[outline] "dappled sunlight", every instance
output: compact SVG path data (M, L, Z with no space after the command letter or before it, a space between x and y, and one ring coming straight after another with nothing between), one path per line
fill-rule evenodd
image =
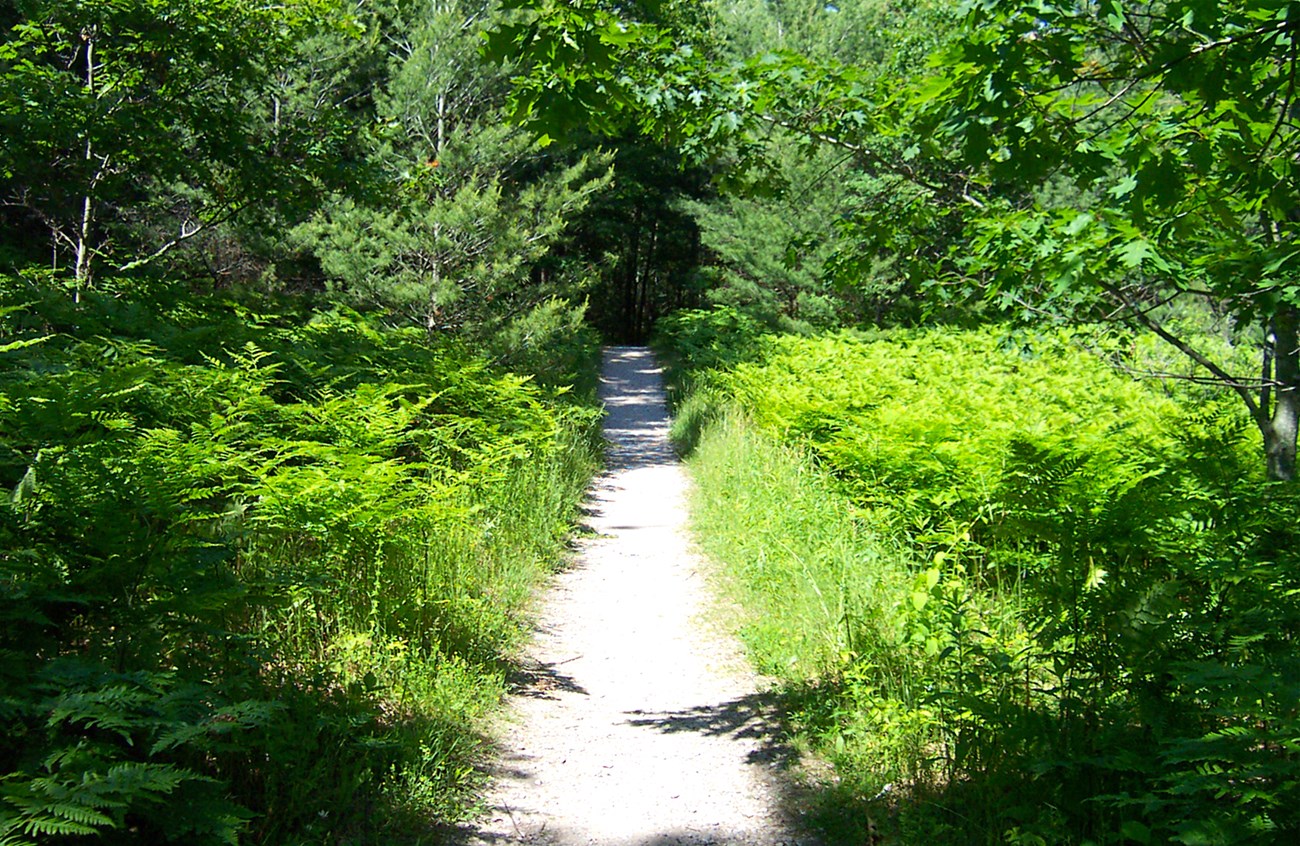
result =
M631 347L609 347L604 350L604 366L600 386L600 398L605 406L604 432L607 443L608 468L612 471L637 469L641 467L674 464L677 458L668 439L669 420L662 385L662 369L646 349Z

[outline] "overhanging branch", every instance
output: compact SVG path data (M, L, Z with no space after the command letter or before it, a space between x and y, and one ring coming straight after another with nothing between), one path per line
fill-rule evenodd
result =
M237 215L247 204L229 208L225 212L205 221L182 221L179 234L148 255L131 261L117 267L117 272L127 272L149 264L165 255L176 247L213 227L229 221Z
M1101 281L1100 287L1124 305L1133 318L1213 375L1218 382L1228 387L1240 396L1246 405L1252 417L1261 428L1267 426L1269 422L1261 407L1252 393L1252 387L1230 374L1221 366L1182 339L1170 332L1146 310L1142 308L1118 287Z

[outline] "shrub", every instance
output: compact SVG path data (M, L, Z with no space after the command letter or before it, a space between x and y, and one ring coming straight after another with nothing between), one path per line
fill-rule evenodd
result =
M94 832L107 842L296 842L385 837L398 841L465 812L474 783L481 717L502 692L502 659L521 638L520 607L534 581L561 552L563 536L594 463L594 410L557 401L557 393L492 367L451 345L430 345L423 332L393 331L352 312L310 315L271 303L157 299L151 309L89 294L77 306L8 279L6 321L0 333L0 484L14 492L0 508L0 713L8 729L0 739L0 842L16 844Z
M896 823L913 836L993 842L1269 842L1295 820L1297 699L1300 671L1293 645L1300 623L1294 492L1258 477L1250 427L1231 401L1181 405L1175 396L1117 374L1079 347L1079 335L1025 336L989 329L770 339L761 356L712 374L700 402L738 405L757 431L725 466L758 461L754 438L773 438L807 454L802 473L824 473L841 499L840 516L801 518L800 472L769 472L767 481L703 468L706 501L724 491L760 514L730 517L761 541L725 553L743 578L761 560L767 585L754 588L771 643L831 642L842 650L838 659L794 671L804 726L841 769L842 783L869 797L904 772L911 789ZM881 556L862 549L889 550L887 572L910 568L910 586L885 606L873 592L843 591L881 571ZM847 520L871 542L846 556L828 525ZM794 588L822 559L849 562L816 590ZM827 603L826 615L800 614L801 595ZM789 516L754 503L770 480L766 500L789 503ZM860 618L876 638L847 639ZM715 446L701 447L699 467L716 461ZM897 765L899 749L918 757L909 768ZM705 531L731 536L716 520Z

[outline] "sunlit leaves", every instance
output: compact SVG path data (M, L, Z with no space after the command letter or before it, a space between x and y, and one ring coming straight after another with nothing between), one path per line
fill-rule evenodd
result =
M671 49L667 33L652 26L624 20L597 0L543 0L539 2L514 1L503 4L505 9L519 11L520 20L499 26L487 36L485 54L493 61L508 61L520 71L514 78L513 107L515 117L554 137L581 126L612 134L626 121L640 81L631 74L650 70L636 65L658 65Z
M949 832L1031 829L1053 843L1118 830L1138 842L1270 843L1295 825L1297 673L1292 637L1297 621L1293 494L1258 489L1247 416L1228 402L1178 406L1161 390L1116 374L1076 344L1099 343L1120 360L1137 348L1131 336L948 329L766 340L732 347L729 360L705 349L703 365L728 368L708 373L692 403L725 395L745 408L744 424L727 418L706 432L698 461L706 486L719 480L713 461L750 480L728 492L747 514L773 503L803 507L790 484L769 493L779 474L757 449L734 449L717 461L719 440L762 435L814 454L799 472L833 488L872 534L847 557L825 542L833 517L798 521L780 516L737 532L734 507L705 523L709 544L728 533L760 537L734 563L770 613L763 632L782 657L810 633L842 638L860 618L881 627L882 637L843 657L842 683L814 698L835 717L815 726L842 778L869 780L893 764L876 752L881 736L897 736L898 725L872 725L892 660L905 657L916 675L902 698L940 712L936 728L955 751L944 757L908 750L913 768L939 767L984 790L946 792ZM796 619L795 603L803 590L844 603L822 626ZM919 790L888 799L894 812L929 819L931 780L911 775ZM1112 226L1097 216L1078 214L1060 223L1078 238L1093 239ZM1005 801L1028 774L1041 795L1061 796L1052 806ZM907 579L888 584L881 577L892 554L909 563ZM980 823L949 822L953 808ZM1025 233L1044 232L1044 222L1025 220ZM859 579L881 580L858 594Z
M499 694L495 671L482 670L514 635L514 603L556 548L587 468L585 446L559 449L591 415L560 406L527 378L502 373L452 345L434 346L422 330L395 330L351 312L312 315L265 302L163 297L144 305L87 293L80 304L5 277L0 348L0 618L3 733L0 737L0 841L44 842L43 832L98 833L113 842L233 843L241 836L275 843L361 826L372 802L390 802L388 778L420 780L420 794L403 799L420 806L421 821L458 811L469 772L473 713ZM454 702L438 686L458 684ZM367 646L340 658L358 638Z

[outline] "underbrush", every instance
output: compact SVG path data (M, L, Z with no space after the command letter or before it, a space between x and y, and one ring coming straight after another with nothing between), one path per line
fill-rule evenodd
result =
M794 725L837 770L826 800L852 828L872 819L893 842L1066 843L1272 843L1296 829L1300 668L1294 640L1300 624L1295 491L1263 482L1251 426L1230 402L1191 405L1112 372L1066 336L1030 337L987 330L767 339L752 360L692 376L705 389L678 404L695 425L696 520L705 548L727 564L752 615L748 640L761 668L783 679Z
M906 551L855 521L850 504L821 477L802 450L778 442L733 410L707 428L693 455L693 526L707 554L727 564L728 580L745 610L742 637L758 670L786 682L783 695L792 720L817 744L818 750L850 780L864 768L848 763L853 757L869 761L876 792L885 783L915 783L927 779L926 750L939 738L933 715L917 697L917 685L925 681L915 658L898 650L906 640L906 609L913 573ZM851 815L835 813L832 806L843 798L837 790L823 812L841 828ZM849 826L833 842L865 841L866 829ZM841 782L850 795L858 795L847 782Z
M522 606L536 580L561 556L566 531L596 460L596 412L418 332L388 329L354 312L313 313L292 302L241 302L150 294L69 300L17 279L7 279L0 336L0 484L9 492L0 515L0 844L62 842L93 834L102 842L412 843L471 809L484 717L503 693L504 658L522 637Z

